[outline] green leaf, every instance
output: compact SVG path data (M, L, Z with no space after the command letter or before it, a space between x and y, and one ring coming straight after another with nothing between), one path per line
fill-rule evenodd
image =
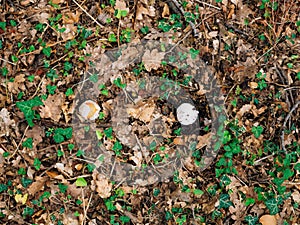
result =
M252 132L256 138L260 138L258 137L263 133L263 129L264 130L262 126L256 126L252 127Z
M219 209L223 208L225 209L231 207L229 206L233 206L233 204L230 200L230 198L229 194L221 194L220 197L219 201L220 201L218 209L219 207Z
M274 215L278 213L279 211L279 209L277 199L273 198L271 199L269 199L266 201L265 202L266 207L268 208L271 215Z
M65 94L67 97L73 95L74 93L72 89L73 88L68 88L65 93Z
M110 33L108 37L108 41L111 42L117 42L117 39L114 33Z
M17 102L16 105L24 114L25 118L27 121L29 126L32 127L34 126L33 119L34 119L38 118L38 114L36 114L35 110L31 109L34 107L43 105L43 103L39 97L37 95L35 98L25 101Z
M64 194L68 188L68 186L61 183L58 184L58 185L60 192Z
M0 22L0 28L4 31L6 31L6 22Z
M24 177L21 178L21 183L24 188L27 188L33 181L30 179L28 179Z
M194 189L193 192L195 195L203 195L204 193L202 190L198 189Z
M68 62L65 62L64 65L64 70L69 71L71 70L73 66L72 63Z
M46 47L42 49L42 53L47 57L50 57L52 49L51 51L51 47Z
M245 206L248 206L252 204L255 204L255 199L251 198L247 198L245 202Z
M22 212L23 217L32 216L34 213L34 209L29 207L25 207L27 208L24 208L23 213Z
M127 216L120 216L120 221L121 219L122 224L125 223L126 223L130 222L130 218Z
M34 164L33 164L36 170L39 170L41 166L41 161L37 158L34 159Z
M75 185L78 187L83 187L87 186L87 181L82 177L80 177L76 180Z
M112 135L113 130L112 127L110 127L104 130L104 132L105 136L110 139L112 139L113 136Z
M22 144L22 146L28 148L32 149L33 147L33 139L31 138L27 138Z
M192 47L189 51L192 59L196 59L197 55L199 55L200 51L201 50L197 50L193 48Z
M249 225L256 225L257 221L258 221L258 217L254 216L256 217L252 216L249 215L244 218L244 219L248 224Z

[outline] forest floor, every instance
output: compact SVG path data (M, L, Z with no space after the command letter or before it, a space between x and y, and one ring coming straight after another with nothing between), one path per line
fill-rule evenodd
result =
M253 225L300 224L300 32L300 2L296 0L287 1L195 0L188 1L172 0L161 1L153 0L79 0L22 0L18 1L0 0L0 224L53 224L57 225L132 224L139 225L152 224L204 224Z

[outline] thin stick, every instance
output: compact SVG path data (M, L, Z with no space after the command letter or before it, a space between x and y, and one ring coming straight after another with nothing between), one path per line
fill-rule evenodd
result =
M24 139L26 134L29 127L30 126L27 126L19 143L16 148L16 149L10 157L11 158L14 156L19 149L19 148L22 143Z
M272 155L269 155L259 159L254 162L253 165L258 165L259 163L260 162L271 157L273 157L273 153Z
M103 28L103 25L99 23L96 19L87 12L76 0L73 0L74 3L85 13L99 26Z
M208 3L198 0L195 1L201 4L205 5L218 10L220 10L222 9L218 7Z
M287 121L289 120L292 114L300 104L300 101L296 102L296 103L290 111L286 117L284 121L283 125L282 129L283 128L281 136L282 148L286 153L286 150L284 142L284 129L286 126Z
M2 58L0 58L0 60L15 66L16 64L7 60L6 60Z

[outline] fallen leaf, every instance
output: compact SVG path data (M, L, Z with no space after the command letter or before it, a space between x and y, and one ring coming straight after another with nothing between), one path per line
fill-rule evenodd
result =
M259 220L259 222L263 225L277 225L277 221L275 216L273 215L263 215Z
M36 180L29 186L28 190L29 194L33 196L38 192L43 190L44 185L47 180L47 178L46 177L42 177L38 176L34 179Z
M136 12L136 19L139 20L143 20L143 15L149 15L149 13L148 9L143 6L142 4L138 4Z
M129 8L126 7L126 2L122 0L117 0L115 4L115 9L122 10L129 12Z
M159 50L155 49L150 52L150 51L151 50L147 49L144 54L142 58L142 60L146 69L148 72L152 70L153 69L158 69L161 64L162 59L164 58L165 54L164 52L159 52L157 51Z
M45 100L43 100L44 106L40 107L40 114L41 118L50 118L57 122L60 120L61 116L62 109L62 105L64 101L64 95L63 93L59 93L54 95L49 95L47 99Z
M25 86L25 74L20 74L16 76L13 82L10 82L7 84L8 88L9 91L15 94L18 94L20 90L21 91L25 91L26 87Z
M15 201L18 203L22 203L24 205L26 203L28 196L27 192L26 194L22 195L23 194L16 194L15 197Z
M162 15L163 18L168 18L170 14L170 11L167 3L164 3L164 5Z
M95 170L94 169L93 175L93 179L91 183L92 185L92 190L96 190L96 191L101 198L107 198L111 196L112 185L109 181L104 175L100 174Z

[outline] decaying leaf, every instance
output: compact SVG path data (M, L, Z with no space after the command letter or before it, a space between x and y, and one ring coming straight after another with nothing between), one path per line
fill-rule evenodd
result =
M109 181L104 175L100 174L95 170L94 169L93 175L93 179L91 183L92 187L93 190L97 190L96 191L101 198L106 198L110 197L112 188L112 184Z
M153 69L158 69L161 64L162 59L164 58L165 54L164 52L159 52L157 51L159 50L155 49L150 52L150 50L146 50L142 58L142 60L147 71L151 71Z
M155 108L155 104L153 100L151 101L143 102L141 101L137 104L129 108L127 108L127 113L131 116L136 119L138 119L146 123L150 122L151 119Z
M10 120L10 115L9 111L5 108L2 108L0 112L0 137L3 136L8 136L10 132L10 129L15 127L15 121L11 119Z
M43 100L44 106L40 108L40 116L43 118L50 118L57 122L60 120L61 116L62 109L62 105L64 102L64 95L63 93L59 93L54 95L49 95L47 99L44 102Z

